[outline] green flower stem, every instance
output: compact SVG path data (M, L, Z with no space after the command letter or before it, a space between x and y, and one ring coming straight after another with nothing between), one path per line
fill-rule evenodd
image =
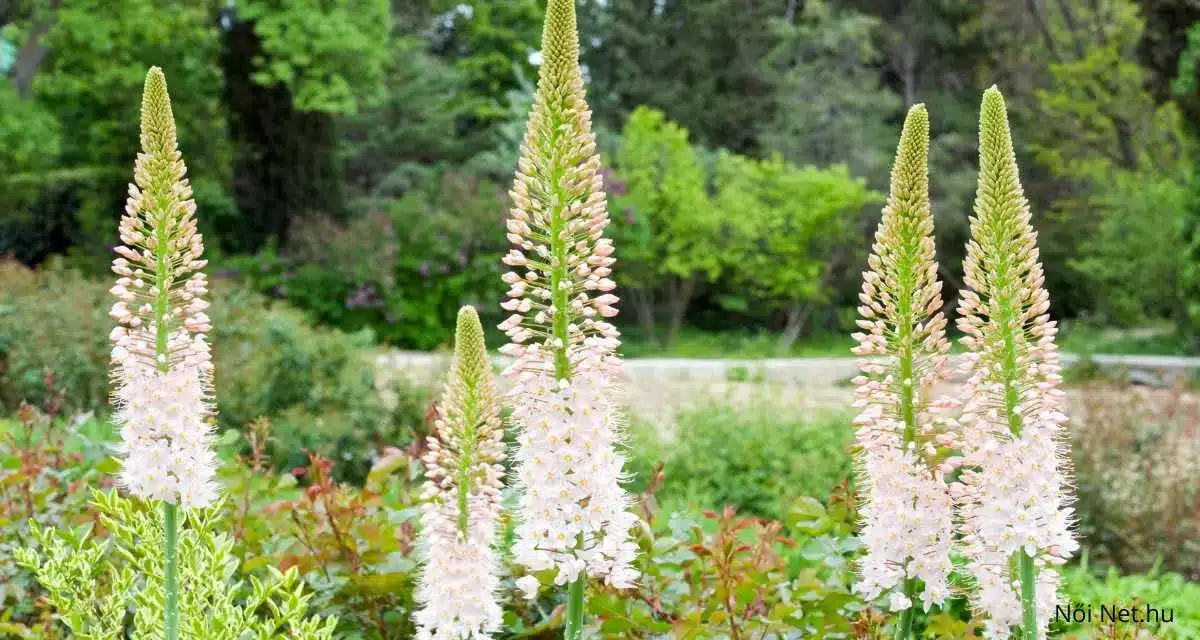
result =
M552 213L551 228L552 233L551 244L552 265L551 278L552 303L554 311L553 324L553 333L559 344L555 349L555 368L556 378L560 380L570 380L571 374L570 365L567 353L569 317L569 303L566 290L560 285L567 279L567 247L561 236L566 226L563 217L563 208L558 208ZM568 604L565 632L565 640L579 640L582 636L586 579L586 574L581 571L579 577L569 585ZM557 186L561 180L556 179L552 182ZM582 533L579 543L582 547Z
M1038 640L1038 629L1036 605L1036 571L1034 558L1023 551L1018 552L1019 571L1022 590L1022 600L1023 622L1022 639L1027 640Z
M581 640L582 636L584 606L585 586L586 578L582 571L579 577L570 584L568 594L568 606L565 625L564 640Z
M565 207L561 205L552 212L551 225L551 257L552 263L551 278L552 306L554 310L553 323L553 333L559 345L555 349L555 373L558 380L571 380L571 370L567 352L567 347L569 336L568 329L570 317L569 303L566 289L561 286L567 278L567 248L562 236L566 226L563 216ZM570 584L569 589L565 634L566 640L579 640L582 636L586 579L586 574L581 571L576 580ZM561 181L561 176L554 175L552 182L557 188ZM565 195L560 191L559 203L565 203ZM579 540L582 546L582 533ZM557 148L552 143L551 148Z
M166 640L178 640L179 634L178 591L177 526L177 506L171 503L164 503L165 551L165 568L164 579L165 605L164 634Z
M913 632L913 624L915 616L915 604L902 612L896 635L896 640L907 640L914 637ZM915 579L909 577L905 582L905 593L911 600L915 595Z

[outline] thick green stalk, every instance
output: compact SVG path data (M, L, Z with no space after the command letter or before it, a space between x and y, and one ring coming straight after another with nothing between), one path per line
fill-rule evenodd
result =
M915 605L904 610L901 614L901 618L897 628L896 637L897 640L906 640L913 637L913 623L915 616ZM907 579L905 590L910 599L915 595L914 583L913 579Z
M562 128L558 118L557 109L551 109L549 114L553 122L552 138L548 147L554 156L550 177L557 201L551 213L551 301L554 312L552 329L555 340L555 371L557 379L569 381L572 373L568 356L570 310L568 292L562 284L569 281L568 266L568 248L564 239L566 224L564 217L569 196L562 184L565 173L561 145ZM571 76L578 73L578 47L574 0L548 0L542 46L545 58L543 74L548 90L554 82L569 81ZM578 640L582 638L586 584L586 573L581 571L578 577L569 586L564 636L566 640Z
M560 380L571 380L571 371L567 350L570 313L567 291L561 285L567 278L567 247L561 236L566 226L563 217L563 210L560 206L553 213L551 228L552 233L551 244L552 267L551 274L552 305L554 310L553 323L553 333L558 345L555 349L555 368L556 378ZM586 574L581 571L579 576L569 586L568 605L564 638L568 640L579 640L582 636L586 582ZM557 187L559 180L555 178L554 183Z
M585 583L586 579L581 571L580 577L570 584L568 595L568 607L566 617L564 639L569 640L580 640L582 636L584 609Z
M1019 571L1022 590L1022 600L1023 622L1022 639L1027 640L1038 640L1038 629L1036 605L1036 570L1034 559L1022 550L1019 554Z
M178 595L177 523L177 506L171 503L164 503L165 551L165 561L164 582L165 600L164 635L166 640L178 640L179 634Z

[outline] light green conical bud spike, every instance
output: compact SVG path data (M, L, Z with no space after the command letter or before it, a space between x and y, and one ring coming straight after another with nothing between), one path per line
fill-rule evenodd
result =
M876 248L881 275L881 288L895 295L894 305L881 305L896 333L900 369L897 381L900 385L901 410L905 442L916 442L919 434L914 413L920 388L917 383L930 373L934 363L926 359L948 348L942 329L940 283L937 279L932 236L933 220L929 194L928 166L929 120L923 103L910 108L903 127L892 172L889 196L876 240ZM937 314L932 322L928 322L930 314Z
M533 217L532 224L546 227L548 234L550 271L549 275L552 311L547 332L557 339L554 348L556 375L569 380L571 373L567 351L571 339L568 329L573 312L570 306L569 288L574 285L568 264L575 249L564 240L572 233L570 218L578 212L566 210L568 205L592 205L603 201L602 182L599 175L599 158L591 131L591 113L587 106L579 63L579 48L574 0L548 0L542 42L542 63L533 107L529 119L512 195L517 208L524 215ZM527 211L530 202L539 202L547 207L542 211ZM520 238L522 244L530 238Z
M177 151L176 128L164 73L159 67L152 67L145 78L141 113L140 141L144 154L161 155L164 160L170 159Z
M469 521L469 496L484 487L499 490L497 482L488 473L492 466L499 463L502 456L502 433L492 376L491 363L487 355L482 327L476 309L465 305L459 312L457 320L453 363L443 398L439 435L449 447L445 450L455 457L453 464L457 487L458 521L460 532L466 535Z
M547 90L564 88L574 84L573 80L582 80L579 63L579 45L576 18L575 0L548 0L542 39L542 53L543 61L539 77L539 89Z
M1019 391L1015 383L1021 375L1016 360L1021 344L1028 336L1021 311L1026 307L1039 306L1038 293L1044 298L1042 271L1036 246L1036 235L1032 227L1030 210L1020 183L1004 98L997 87L993 86L984 92L980 117L979 160L980 164L974 216L971 222L971 235L964 264L965 281L974 293L986 296L990 306L1000 313L978 314L989 319L988 336L1003 345L1001 353L1006 399L1006 417L1013 437L1021 434L1021 413L1018 409Z

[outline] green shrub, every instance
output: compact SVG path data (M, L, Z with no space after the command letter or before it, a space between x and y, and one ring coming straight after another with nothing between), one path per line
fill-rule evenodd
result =
M340 477L362 481L377 452L385 446L407 444L421 425L422 413L409 404L400 407L406 411L392 412L382 401L376 387L373 365L368 356L373 339L369 331L350 334L310 327L302 313L270 302L259 296L242 289L223 292L211 308L215 362L215 384L222 426L237 430L261 415L271 418L276 436L275 461L284 468L307 464L307 450L338 461Z
M1064 632L1064 638L1083 638L1152 637L1164 640L1200 638L1200 608L1195 607L1200 600L1200 584L1189 582L1181 575L1174 573L1161 573L1155 568L1144 574L1120 575L1114 567L1100 575L1089 567L1086 555L1081 565L1067 568L1063 577L1063 590L1067 599L1074 603L1093 606L1092 624L1058 624L1057 630ZM1168 624L1136 625L1132 623L1117 624L1115 631L1110 624L1100 622L1100 604L1108 606L1137 607L1144 613L1146 605L1162 611L1169 609L1173 612L1173 621ZM1131 632L1136 629L1140 635L1116 635L1120 631Z
M113 433L110 426L100 421L55 419L53 398L46 411L29 405L23 405L13 421L0 418L0 613L0 637L6 637L5 618L31 619L39 612L38 589L31 573L16 566L14 559L18 550L30 547L35 541L29 529L30 521L44 528L70 530L89 521L88 488L109 488L114 480L112 475L119 467L109 456Z
M827 496L836 484L851 473L851 459L847 447L854 438L849 418L841 414L806 415L798 408L786 407L770 400L744 407L713 403L687 409L678 415L674 433L661 434L648 424L635 424L631 427L632 457L630 467L637 488L643 486L653 464L660 459L665 463L666 485L659 498L666 504L688 503L708 508L732 505L740 511L780 519L793 498L803 496Z
M99 640L125 637L150 638L162 623L164 594L161 582L152 578L163 574L166 561L157 505L126 499L117 492L92 491L92 500L99 519L73 528L30 526L38 547L20 549L16 554L17 563L35 574L62 621L79 638ZM306 617L311 594L305 593L298 571L269 570L265 580L242 581L232 554L233 540L224 530L220 506L203 510L184 510L178 557L180 580L186 586L179 600L179 620L182 637L224 639L255 637L265 638L280 634L299 640L331 640L337 621L334 617ZM108 530L100 535L92 535L98 524Z
M382 446L407 444L422 428L425 392L404 387L392 396L405 400L390 408L381 401L369 348L374 343L370 332L350 334L310 326L302 313L221 281L215 283L211 308L216 394L221 427L238 430L260 415L270 417L276 425L275 460L280 467L303 465L307 460L306 449L337 460L340 478L362 480ZM52 266L34 272L13 263L0 264L0 410L14 411L22 400L44 405L47 398L42 379L47 369L53 372L56 386L63 391L65 411L107 413L110 320L106 314L112 302L106 282L84 279L79 273Z
M854 566L863 551L855 533L857 514L852 490L841 483L824 503L812 498L793 496L779 522L768 521L722 509L672 509L666 504L674 480L652 470L640 478L646 488L633 507L645 520L636 532L642 578L634 591L619 592L594 583L589 597L588 636L645 640L677 637L732 638L735 625L742 637L886 637L893 621L879 603L864 603L850 591ZM237 575L269 579L294 569L309 595L309 610L338 618L337 638L396 640L412 637L413 587L417 569L414 546L423 473L419 448L391 449L375 462L361 488L335 481L333 462L314 455L294 473L273 472L265 455L273 434L268 421L258 421L241 435L227 430L219 441L224 508L206 516L205 526L223 533L221 553L237 565ZM107 445L115 435L106 423L96 420L46 422L47 416L24 411L34 434L26 435L24 422L0 422L10 437L0 438L0 462L29 455L43 467L31 486L43 488L50 499L34 501L34 518L43 530L56 529L69 539L77 526L97 519L100 509L87 501L88 487L106 486L116 466ZM1086 562L1064 570L1064 597L1084 604L1149 604L1174 610L1174 625L1152 631L1167 639L1196 637L1198 617L1191 604L1200 598L1200 586L1176 574L1093 575ZM56 640L70 637L54 617L30 570L12 562L14 548L34 549L21 500L0 501L0 515L9 501L18 508L0 528L0 576L0 633ZM534 602L515 597L505 599L505 630L498 638L561 636L564 593L546 589ZM918 615L921 637L960 640L977 637L968 610L959 603L947 610ZM1133 625L1123 624L1116 631L1096 624L1055 628L1055 638L1130 638ZM27 471L0 464L0 487L20 496ZM821 421L785 423L787 431L838 430L832 415ZM504 592L513 593L520 571L507 564ZM731 423L738 410L727 406L710 413ZM81 567L60 556L53 562L75 571ZM97 600L105 600L112 591L100 586ZM92 533L112 541L105 526ZM770 406L747 413L770 415Z
M36 272L24 268L19 263L0 261L0 408L12 413L24 399L36 405L45 405L48 398L43 379L47 368L54 373L57 388L64 392L65 411L100 411L107 402L109 355L110 348L108 335L115 323L106 315L114 300L103 282L85 280L76 272L62 269L52 264Z
M296 222L287 245L279 250L269 247L255 256L235 258L226 262L256 291L288 301L320 323L348 331L370 328L381 341L402 347L428 349L448 344L457 310L464 304L474 305L499 322L500 314L494 302L503 296L500 258L508 245L493 232L503 224L504 189L489 181L447 172L420 184L400 199L364 204L373 208L345 223L316 215Z

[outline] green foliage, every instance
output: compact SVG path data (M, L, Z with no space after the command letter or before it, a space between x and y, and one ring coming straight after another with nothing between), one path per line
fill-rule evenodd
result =
M772 120L763 124L760 137L765 148L796 164L845 164L855 176L886 177L891 154L890 140L894 137L890 123L898 116L902 107L900 97L881 83L877 68L883 57L877 46L884 26L879 18L821 1L803 2L803 8L795 23L779 22L774 25L780 40L765 62L778 72L775 77L777 101L788 107L778 109Z
M1186 341L1177 333L1172 323L1161 321L1149 323L1131 329L1119 329L1081 320L1063 322L1060 330L1058 343L1062 352L1085 355L1096 354L1175 355L1188 351Z
M749 411L739 406L700 407L684 414L680 438L662 443L659 428L634 423L635 469L643 489L633 507L644 519L636 534L642 578L635 590L619 592L594 583L589 590L590 635L616 638L733 637L735 626L742 636L888 638L894 622L880 603L863 603L851 593L852 571L862 549L854 534L858 518L852 488L837 481L850 465L843 445L852 437L846 420L813 421L805 428L779 419L797 412L763 404ZM423 476L420 446L384 451L358 487L336 482L333 461L315 455L289 474L271 470L271 453L285 442L267 420L257 420L240 434L227 430L219 440L225 498L220 508L196 516L184 547L211 582L194 595L228 600L244 613L256 579L266 587L294 572L291 594L302 584L309 610L338 618L336 637L357 640L398 640L412 637L414 550ZM0 531L0 592L8 597L0 630L50 640L73 637L52 619L50 607L67 610L35 585L36 571L8 561L14 549L42 566L50 585L75 584L86 590L95 578L100 597L83 600L98 621L113 578L132 571L134 589L156 606L146 589L161 551L152 535L133 538L144 548L128 554L129 528L159 533L157 511L102 493L89 505L87 489L110 481L117 462L108 456L112 427L94 420L64 421L52 402L41 411L23 410L19 422L0 422L10 437L0 437L0 497ZM1174 608L1177 623L1159 631L1169 637L1191 638L1197 617L1186 605L1196 598L1197 584L1153 567L1145 575L1094 575L1086 564L1064 569L1064 597L1074 602L1130 605L1138 602ZM792 474L787 481L828 499L823 501L768 485L777 501L776 522L717 508L723 496L692 489L699 474L726 474L713 482L750 489L762 483L759 467ZM561 633L564 597L549 589L536 600L506 599L504 637L548 637ZM967 609L956 606L934 616L918 616L925 637L958 640L976 637ZM1068 638L1131 637L1134 625L1121 624L1114 630L1099 624L1058 629ZM1157 454L1122 444L1123 459L1106 459L1105 468L1119 469L1134 459L1162 460ZM25 526L24 486L30 486L39 539ZM99 575L75 552L104 553ZM768 435L772 443L743 454L736 451L742 441L763 442ZM1090 419L1080 433L1098 429L1095 442L1114 436ZM703 456L697 464L680 468L674 449L684 456ZM260 607L253 625L268 623L274 609ZM656 447L668 455L665 467L651 467ZM746 466L719 466L721 457L746 461ZM90 537L77 533L81 524L97 523ZM1166 522L1174 511L1138 517ZM844 436L828 446L816 445L840 430ZM705 512L677 506L690 497ZM711 431L717 434L694 446L685 443ZM117 519L104 504L124 504ZM1129 416L1143 415L1145 409L1130 404ZM811 482L812 475L828 477L828 486ZM20 469L9 462L16 458L32 462ZM121 624L143 624L137 614Z
M50 266L38 272L31 271L12 261L0 261L0 363L0 406L9 411L15 410L24 399L40 407L50 400L44 381L46 370L53 372L57 387L65 392L64 407L66 411L100 411L106 406L107 398L110 348L105 331L113 325L106 312L112 300L103 283L84 281L78 273Z
M1144 574L1121 576L1114 568L1100 574L1090 567L1086 556L1081 565L1064 570L1063 588L1072 602L1093 605L1093 625L1058 625L1065 638L1133 638L1150 637L1172 640L1200 637L1200 613L1193 604L1200 600L1200 584L1189 581L1177 573L1161 573L1155 568ZM1162 610L1172 610L1173 622L1166 624L1100 623L1099 604L1140 607L1144 616L1146 605Z
M1094 231L1086 236L1079 248L1079 257L1068 262L1098 297L1096 310L1108 322L1126 325L1142 323L1155 318L1181 318L1187 314L1187 296L1183 276L1189 264L1190 239L1185 232L1185 219L1189 195L1186 186L1171 177L1120 171L1110 177L1108 184L1091 198L1101 217Z
M372 208L421 185L436 169L429 162L443 159L462 160L474 142L456 138L457 124L470 108L457 88L464 82L462 74L449 62L426 51L427 43L418 37L394 38L392 59L382 80L383 98L376 104L367 105L344 121L339 151L352 200L351 208L361 213L370 213Z
M812 302L822 302L828 294L829 270L837 252L846 248L857 212L869 203L881 201L881 195L868 189L861 179L852 178L844 166L821 169L813 167L798 168L777 157L757 160L731 155L722 155L717 169L715 206L731 216L736 212L736 281L759 299L782 308L793 309Z
M849 174L878 189L886 183L889 141L901 107L924 101L936 116L930 149L937 234L947 284L958 286L973 176L973 86L997 80L1010 91L1023 132L1015 150L1026 164L1026 193L1042 216L1040 243L1056 317L1091 316L1131 323L1139 305L1149 320L1170 319L1186 337L1198 326L1195 223L1183 230L1182 276L1139 284L1170 266L1166 251L1147 261L1138 247L1168 232L1138 212L1171 214L1175 190L1191 183L1192 134L1200 114L1195 87L1199 12L1179 0L1106 0L1043 3L1033 10L1022 0L897 2L893 0L838 0L750 4L736 0L579 1L588 94L604 155L615 165L609 186L627 295L622 324L637 320L646 343L662 342L655 326L667 325L672 340L687 326L767 332L807 333L844 328L841 310L853 307L861 247L856 234L827 233L823 295L796 304L747 287L735 273L737 210L724 210L713 185L718 149L762 160L774 152L795 166L847 166ZM0 94L0 253L34 265L55 254L69 254L76 265L98 268L109 248L135 138L132 100L145 66L159 65L169 74L203 232L226 252L257 253L273 238L286 255L295 220L327 218L346 229L403 201L414 218L472 215L474 204L441 205L433 185L446 172L483 183L503 180L513 167L529 102L543 5L539 0L404 0L248 0L236 3L132 0L125 2L0 2L0 25L8 66ZM364 296L336 261L322 257L319 266L268 269L293 274L290 297L323 322L340 327L371 327L386 340L406 345L434 345L424 303L349 309L339 302ZM641 286L661 266L650 250L673 241L651 234L653 214L691 207L670 230L677 243L654 286ZM400 253L417 264L443 262L444 246L400 244ZM1102 267L1136 257L1136 277L1119 283ZM871 226L870 207L840 217L862 231ZM1166 305L1167 281L1182 281L1183 301ZM625 187L625 172L671 179ZM644 109L661 111L661 124L650 123ZM812 283L801 264L802 292ZM1130 228L1129 243L1112 230ZM635 139L617 145L622 129ZM690 150L678 143L685 126Z
M167 3L144 0L134 0L114 6L101 0L66 3L55 9L54 22L44 42L53 52L34 80L34 100L55 115L61 126L70 128L70 134L62 137L62 162L67 166L126 166L136 150L137 133L136 104L148 64L161 65L170 76L176 116L181 124L181 147L195 176L212 176L221 172L227 151L221 129L224 124L219 102L222 81L216 61L219 40L207 8L197 3L177 0Z
M533 76L535 69L530 60L531 54L537 50L543 15L542 3L538 0L487 0L466 4L459 4L446 14L433 39L433 50L450 59L463 79L462 87L469 96L470 113L483 124L506 116L507 93L518 88L520 78Z
M351 334L311 327L303 314L240 288L217 283L208 312L211 318L218 417L224 428L239 429L260 415L274 419L282 442L275 460L280 466L296 466L306 462L305 448L340 460L343 477L363 478L382 444L405 444L420 427L427 395L404 387L396 390L403 401L389 407L380 399L368 348L374 343L369 331ZM110 347L106 337L113 323L105 313L111 302L106 283L85 280L77 272L51 267L34 272L11 263L1 263L0 274L0 374L0 405L13 411L22 399L43 405L48 397L42 378L47 370L53 372L56 387L65 391L65 410L106 412Z
M494 315L504 287L499 275L506 240L495 229L502 229L504 194L495 183L449 172L435 175L399 200L380 202L381 210L344 224L320 216L301 221L286 248L279 253L270 248L253 257L229 261L255 290L285 299L306 311L321 323L350 331L369 329L375 337L392 345L431 349L448 342L445 327L454 325L455 310L467 303Z
M633 598L614 592L602 592L589 599L588 612L600 617L599 632L605 638L795 637L799 628L812 638L846 637L863 605L850 593L853 560L860 546L852 536L854 512L841 502L827 510L816 500L808 501L792 527L751 517L739 517L732 508L704 513L654 513L652 495L644 498L651 527L646 527L640 539L639 569L644 573Z
M33 576L16 565L13 559L16 551L34 545L28 523L32 519L39 526L52 529L71 529L88 521L86 487L106 487L112 484L111 474L118 469L116 462L107 456L112 434L108 424L88 419L66 420L57 414L62 408L62 392L53 388L53 377L47 377L48 397L45 407L22 405L13 420L0 419L0 609L8 615L0 617L0 632L4 631L4 619L33 619L42 614L38 601L39 589Z
M22 100L8 84L0 84L0 113L6 114L0 121L0 181L4 185L13 174L44 169L54 164L60 153L62 133L58 121L45 108L32 101Z
M1144 23L1134 2L1116 0L1105 3L1107 7L1082 9L1079 16L1063 15L1049 25L1055 39L1065 46L1073 36L1072 30L1082 23L1100 31L1086 48L1078 48L1072 57L1061 57L1049 66L1050 86L1036 91L1036 113L1043 126L1031 128L1031 148L1036 158L1056 174L1074 178L1103 180L1112 168L1164 170L1182 160L1178 111L1171 103L1159 107L1145 89L1145 72L1129 54L1142 34Z
M791 501L801 496L825 496L852 471L847 449L854 436L848 417L832 414L802 418L796 410L762 398L747 407L713 403L681 410L671 433L658 434L650 426L635 427L630 466L637 488L651 477L650 471L655 461L664 461L667 486L658 496L664 504L677 505L683 503L705 507L735 506L738 510L778 519L784 516Z
M333 2L318 0L251 0L237 5L238 19L252 22L264 55L255 61L254 81L264 86L283 85L289 92L297 110L330 113L355 113L362 103L377 98L390 56L388 48L391 24L388 0L337 0Z
M124 498L113 492L94 492L92 498L101 524L111 535L102 541L93 536L91 523L72 528L45 528L30 524L39 549L19 549L16 562L35 573L62 621L76 637L91 640L114 640L127 637L139 640L161 637L163 616L161 579L164 569L163 533L157 510ZM180 629L185 638L235 640L247 637L267 638L282 634L303 640L329 640L337 623L336 618L304 617L311 596L305 594L297 572L272 570L267 578L238 579L232 537L220 531L220 508L183 514L179 547L180 584ZM132 626L127 621L127 609L133 607Z
M194 183L207 187L223 180L227 172L229 151L219 99L222 81L216 59L219 41L207 9L192 2L135 0L114 5L97 0L67 3L36 3L36 11L8 26L37 42L21 42L47 52L34 74L31 90L18 100L7 85L0 92L0 172L24 172L0 177L0 255L12 251L23 260L38 262L50 253L74 252L90 256L107 253L126 184L128 163L137 151L137 102L146 68L151 62L164 67L171 76L177 116L187 124L180 136Z
M780 8L769 3L747 3L736 0L660 0L653 3L631 2L580 2L580 30L587 35L581 57L590 78L589 101L612 129L619 128L626 115L645 104L661 110L688 130L696 141L706 146L726 148L736 153L752 153L761 148L761 124L770 120L777 107L773 71L761 63L777 41L770 23L781 15Z
M219 474L230 496L225 505L225 524L236 540L234 551L244 572L257 574L270 567L297 572L312 592L311 608L339 618L337 638L411 638L414 630L410 617L415 609L412 594L418 565L413 557L422 471L418 461L398 449L389 449L375 462L360 488L339 483L333 478L334 462L316 455L290 473L278 475L269 469L268 451L273 445L273 429L267 420L256 420L242 439L228 431L224 444L250 450L248 458L225 463Z
M726 215L712 206L708 198L706 173L689 141L688 131L665 119L663 112L640 106L630 116L626 123L617 158L618 184L613 185L613 238L621 249L623 282L633 290L630 297L643 329L651 339L659 322L656 316L657 298L664 298L668 305L670 331L666 342L674 341L698 282L714 282L733 260L722 230L730 224Z
M270 416L280 435L277 464L288 467L304 464L306 450L339 459L347 477L363 478L376 451L385 443L405 443L420 414L391 415L378 396L372 365L365 350L373 343L369 333L348 334L313 329L297 311L269 305L261 298L244 291L235 291L214 300L209 314L212 318L216 396L222 424L237 429L259 416Z
M698 275L714 281L725 265L719 241L720 219L708 202L705 173L688 138L687 130L667 120L661 111L639 106L627 119L617 160L618 173L624 181L625 194L614 197L616 226L620 231L624 278L628 286L642 288L655 286L663 277L691 278Z

